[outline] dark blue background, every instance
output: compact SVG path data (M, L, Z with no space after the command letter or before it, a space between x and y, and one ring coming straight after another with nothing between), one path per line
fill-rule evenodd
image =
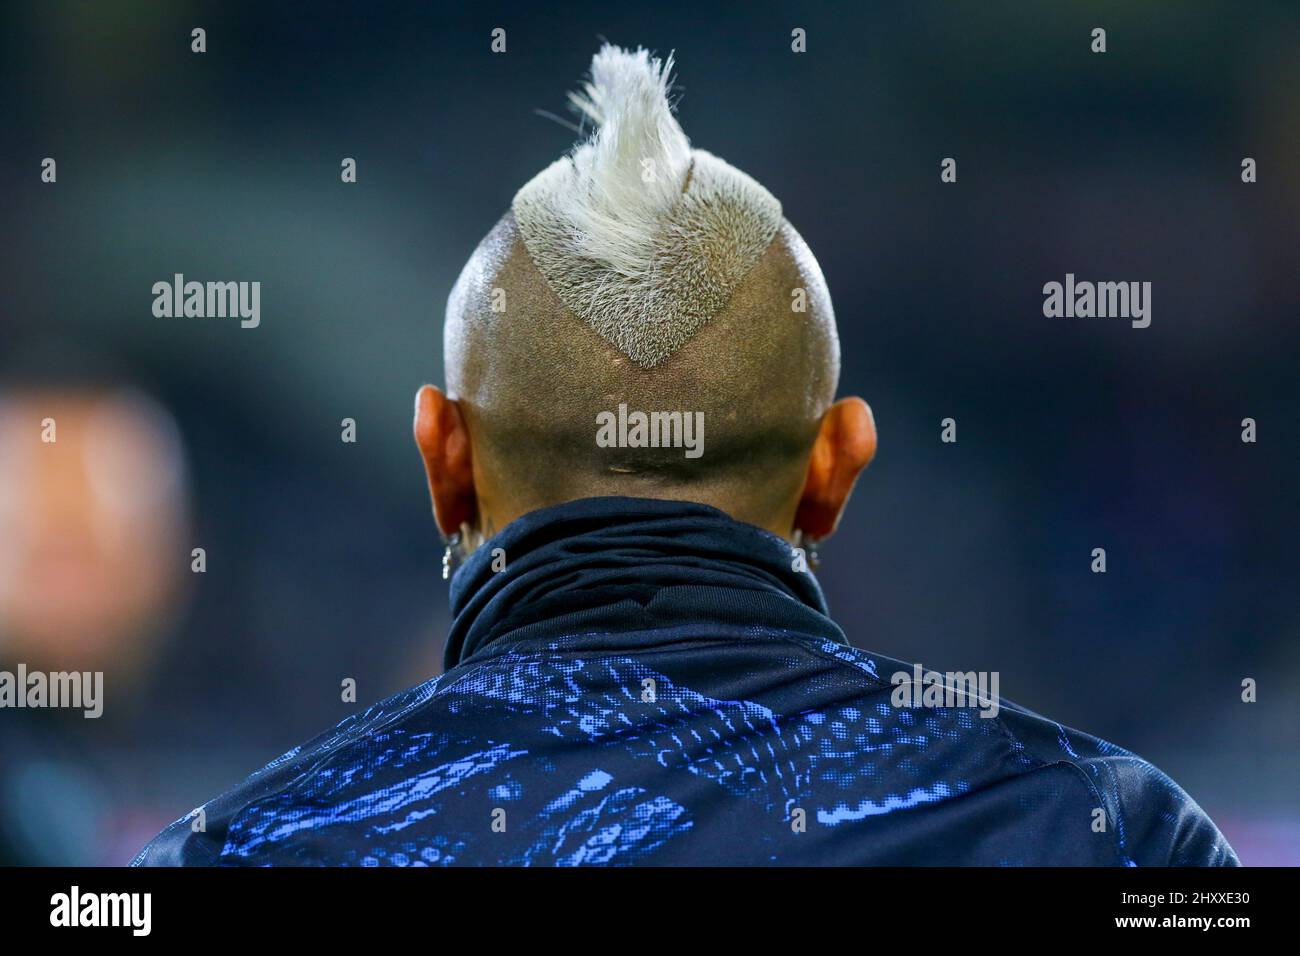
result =
M1186 786L1249 863L1300 861L1297 551L1300 155L1300 15L1292 4L801 3L517 5L62 2L7 4L0 20L1 351L53 334L114 359L177 415L192 467L197 534L213 556L143 700L153 719L117 742L109 785L148 831L351 711L338 697L341 676L357 677L364 705L436 672L447 613L438 542L410 432L411 397L421 381L441 382L442 305L463 262L524 181L572 144L572 132L533 111L560 112L601 39L677 53L681 123L694 143L740 166L771 189L819 258L833 294L843 345L842 389L872 403L882 439L820 575L832 609L856 645L935 667L1000 671L1004 696L1141 753ZM262 281L262 325L153 318L150 285L173 275ZM1153 325L1138 331L1121 319L1044 319L1041 287L1070 271L1082 279L1152 281ZM57 187L38 182L42 157L59 158ZM339 183L341 157L358 159L359 183ZM940 184L939 161L958 158L958 184ZM957 419L959 443L940 444L940 419ZM1240 182L1241 157L1257 158L1260 182ZM357 419L359 443L340 443L338 421ZM1092 548L1107 548L1108 574L1089 573ZM1242 678L1259 681L1259 704L1240 703ZM1090 53L1092 27L1107 28L1109 53ZM189 52L192 27L208 29L208 53ZM808 53L790 53L790 29L808 30ZM490 30L507 29L508 53L490 54ZM1258 444L1239 441L1244 416L1259 421Z

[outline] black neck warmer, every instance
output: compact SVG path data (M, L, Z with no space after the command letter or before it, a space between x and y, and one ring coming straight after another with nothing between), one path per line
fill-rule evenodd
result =
M775 534L733 519L713 507L687 502L619 497L599 497L570 502L525 514L482 545L454 574L451 585L452 622L443 663L448 669L523 641L546 641L579 633L616 642L629 634L736 634L757 628L846 644L841 630L829 619L822 592L811 572L797 570L793 547Z

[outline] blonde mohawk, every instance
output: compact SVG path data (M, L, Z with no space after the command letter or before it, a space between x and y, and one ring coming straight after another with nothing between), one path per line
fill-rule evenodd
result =
M638 48L635 52L605 44L593 58L588 82L580 93L569 93L571 105L595 124L592 133L567 156L551 164L517 192L512 205L523 243L548 285L566 307L641 368L654 368L676 352L718 311L771 242L783 220L779 202L752 178L704 150L692 149L670 105L672 56L663 61Z

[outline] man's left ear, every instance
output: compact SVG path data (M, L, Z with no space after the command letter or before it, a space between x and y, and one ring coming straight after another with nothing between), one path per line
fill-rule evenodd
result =
M477 514L477 499L474 486L469 434L458 404L445 396L435 386L425 385L418 390L415 403L414 436L424 464L437 524L444 537L459 531L463 525L473 525Z
M868 405L861 398L851 397L836 401L824 415L811 455L804 489L796 512L794 528L817 541L833 534L859 474L871 462L876 450L877 438L873 415Z

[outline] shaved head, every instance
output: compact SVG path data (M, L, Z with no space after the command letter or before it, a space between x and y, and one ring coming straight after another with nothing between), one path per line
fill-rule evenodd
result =
M581 497L619 495L690 500L714 505L743 520L789 533L809 478L809 464L839 379L839 346L829 293L817 262L768 190L718 157L690 147L669 107L669 62L606 46L593 61L591 81L573 102L598 125L590 137L523 187L509 210L474 251L449 297L444 332L447 397L457 406L456 425L464 429L476 503L486 534L529 511ZM438 466L426 453L432 486Z
M794 229L785 223L727 301L680 349L652 369L643 369L569 310L548 286L520 238L513 214L507 214L477 248L450 297L444 331L448 395L460 402L473 441L476 481L519 498L524 511L577 497L616 494L687 499L714 504L740 516L794 506L820 419L833 398L838 374L838 346L829 296L815 260ZM596 441L598 414L616 411L621 403L631 410L704 413L704 454L688 459L680 448L600 447ZM494 289L504 293L505 311L493 312ZM795 296L805 297L806 312L792 311Z

